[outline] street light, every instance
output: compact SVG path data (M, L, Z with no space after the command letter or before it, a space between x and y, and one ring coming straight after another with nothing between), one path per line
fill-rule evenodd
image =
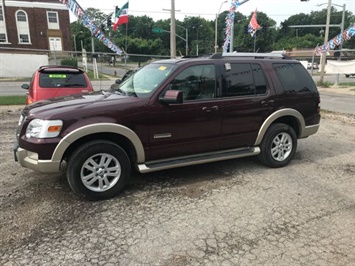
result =
M197 26L196 27L194 26L193 28L196 28L197 32L197 37L196 52L197 57L199 54L199 44L198 33L198 29L203 26L201 25Z
M218 17L221 10L223 4L229 2L226 0L222 2L221 1L220 7L217 14L216 13L215 28L215 53L217 53L217 47L218 49L217 42L217 36L218 38L217 29Z
M341 35L344 32L345 18L346 4L340 5L336 4L332 4L330 5L341 7L343 8L342 14L341 31ZM338 60L339 62L341 59L342 43L340 43L340 52ZM337 75L336 84L339 84L339 72ZM325 4L323 4L317 4L317 6L321 6ZM327 40L324 41L327 42ZM328 7L329 9L329 6Z
M177 26L183 29L185 29L186 35L185 42L186 40L186 56L188 56L188 28L186 28L182 26L175 24Z

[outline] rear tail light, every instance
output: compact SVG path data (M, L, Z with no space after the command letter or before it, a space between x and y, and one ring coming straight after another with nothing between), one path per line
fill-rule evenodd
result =
M318 97L318 104L317 109L317 113L320 113L320 108L321 110L320 104L321 100L320 102L320 97Z
M27 96L26 101L26 105L28 105L32 103L33 103L33 99L31 97Z

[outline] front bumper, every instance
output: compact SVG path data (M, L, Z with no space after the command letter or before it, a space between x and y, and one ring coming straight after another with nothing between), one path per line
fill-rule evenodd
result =
M28 151L19 147L17 143L14 146L14 153L15 161L18 161L22 167L24 167L33 170L37 172L46 173L57 173L61 171L61 161L43 160L39 160L38 158L38 154L33 152Z

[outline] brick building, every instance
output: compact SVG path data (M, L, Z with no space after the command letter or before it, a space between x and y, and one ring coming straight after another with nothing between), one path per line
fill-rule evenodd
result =
M0 0L0 53L7 52L16 53L20 53L32 51L34 53L38 50L45 50L59 52L72 50L71 45L71 37L69 12L65 5L56 0Z

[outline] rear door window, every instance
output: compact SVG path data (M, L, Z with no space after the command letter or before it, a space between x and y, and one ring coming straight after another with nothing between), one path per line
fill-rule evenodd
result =
M273 67L283 87L284 91L288 93L311 92L316 92L317 90L316 86L313 80L303 65L298 63L273 63Z
M43 72L41 73L40 74L39 83L40 87L47 88L56 88L61 87L66 88L64 87L78 88L87 87L87 83L85 78L83 74L79 72L78 73L66 72Z
M267 86L265 77L262 69L259 64L239 63L225 63L225 73L222 80L223 84L222 95L224 97L249 96L259 95L266 94L267 90Z

